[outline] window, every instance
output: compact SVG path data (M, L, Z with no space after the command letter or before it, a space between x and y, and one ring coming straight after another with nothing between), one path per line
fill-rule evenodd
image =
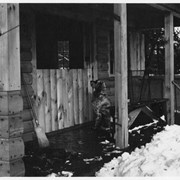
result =
M82 22L68 19L69 18L61 18L56 16L41 14L36 14L36 43L37 65L37 69L55 69L62 68L75 69L79 69L84 67L83 44L83 35L82 26L83 26Z
M66 69L64 68L69 68L69 41L58 41L58 65L59 69L61 68Z

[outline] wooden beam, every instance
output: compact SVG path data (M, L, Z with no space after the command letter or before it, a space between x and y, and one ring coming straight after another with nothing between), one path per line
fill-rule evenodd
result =
M9 4L5 3L0 5L0 116L1 122L0 127L0 159L1 163L0 170L0 176L24 176L25 172L24 164L22 158L24 155L24 143L21 136L24 128L23 126L23 122L21 113L23 109L23 101L21 93L20 63L20 46L19 9L19 4Z
M167 121L169 125L175 124L174 123L174 86L172 83L173 80L174 82L174 56L173 39L173 32L174 28L173 21L173 14L171 13L169 13L165 15L165 38L167 41L166 45L165 46L165 82L164 97L168 99L167 106Z
M19 26L19 6L16 4L1 4L0 7L0 34L1 32L0 41L0 90L5 91L16 90L20 90L21 88L20 73L20 47Z
M114 13L120 16L120 21L114 21L114 26L115 56L115 104L116 108L115 111L116 117L116 132L115 136L116 140L116 145L121 148L127 147L128 145L128 113L127 84L127 9L126 4L115 4L114 7Z
M176 8L176 5L171 4L173 5L167 4L156 4L150 3L149 5L162 11L166 12L170 12L175 16L179 18L180 18L180 10L177 6Z

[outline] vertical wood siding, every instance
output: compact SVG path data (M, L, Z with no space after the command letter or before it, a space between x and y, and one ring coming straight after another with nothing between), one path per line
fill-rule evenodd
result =
M74 69L70 70L64 69L54 70L44 70L37 70L37 86L38 114L40 125L44 128L46 132L50 132L56 130L65 128L86 122L92 120L91 102L90 95L91 89L89 85L90 80L87 75L87 69ZM56 87L54 86L56 81Z

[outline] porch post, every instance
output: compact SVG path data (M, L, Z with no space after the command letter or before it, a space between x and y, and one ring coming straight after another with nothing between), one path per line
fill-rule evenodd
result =
M123 148L128 146L128 110L127 79L127 27L127 9L126 4L114 4L114 13L120 17L120 21L116 20L114 20L114 33L115 61L115 125L115 132L116 146Z
M165 15L165 38L167 41L165 45L165 82L164 97L168 99L167 104L167 121L169 125L175 124L174 123L174 107L175 109L174 100L175 97L174 92L174 86L172 83L172 82L174 79L174 57L173 38L173 33L174 29L173 18L173 14L171 13L169 13Z
M0 4L0 58L0 176L23 176L25 172L24 164L22 158L24 155L24 144L22 139L23 127L23 121L21 115L23 108L23 103L20 91L21 90L20 69L20 54L19 19L19 4L7 4L3 3L5 4Z

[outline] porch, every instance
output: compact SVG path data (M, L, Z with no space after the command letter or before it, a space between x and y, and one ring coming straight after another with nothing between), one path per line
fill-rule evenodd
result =
M36 136L34 132L32 110L28 101L28 96L25 90L26 86L29 93L40 125L45 131L47 136L53 132L57 133L65 129L85 124L93 121L93 114L91 104L92 90L89 81L98 79L103 80L107 85L108 94L115 109L114 119L115 123L115 138L117 147L124 148L128 146L129 135L128 130L128 104L138 103L139 94L144 102L148 100L149 102L155 99L168 101L164 107L164 112L169 125L174 124L175 96L173 83L174 75L173 27L179 24L179 6L175 5L139 4L141 5L127 4L12 4L1 4L0 9L0 23L1 27L0 48L0 99L0 115L1 121L0 132L1 150L0 155L1 161L0 176L22 176L25 174L23 161L25 144L30 141L34 141ZM145 90L140 93L141 89L139 86L140 82L147 78L141 74L136 74L130 79L128 70L141 72L145 71L145 50L142 29L164 27L165 31L165 38L167 42L165 45L165 75L161 78L151 77L153 83L148 86L153 91L149 100L149 91ZM152 19L155 19L152 24ZM159 89L158 93L155 91Z

